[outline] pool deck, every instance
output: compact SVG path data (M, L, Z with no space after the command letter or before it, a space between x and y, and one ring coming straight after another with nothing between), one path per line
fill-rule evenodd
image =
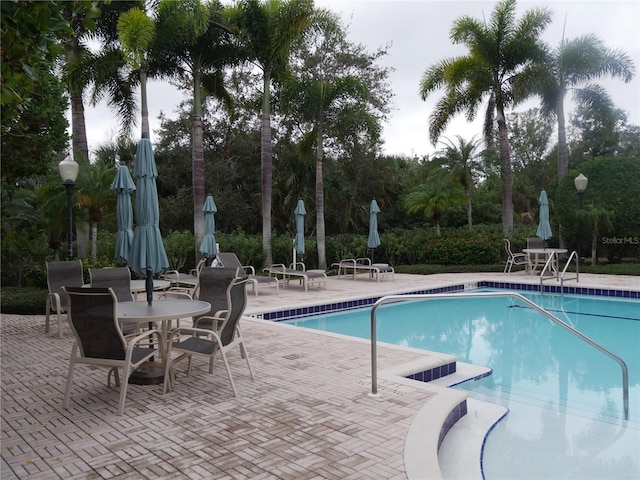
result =
M402 380L396 373L416 365L429 365L444 361L440 354L387 345L378 346L380 398L371 398L370 342L302 329L253 318L243 319L242 328L256 378L253 382L243 359L234 351L229 358L239 397L234 397L219 358L212 376L206 372L203 360L194 360L194 372L187 378L180 364L174 392L162 396L161 386L129 386L124 416L116 416L118 390L106 386L106 371L77 368L69 411L61 407L73 335L67 326L60 340L56 328L44 334L44 316L1 315L1 403L2 422L0 478L4 479L297 479L423 479L443 478L436 451L438 435L444 418L462 393L438 385ZM261 288L257 297L250 293L247 314L254 315L276 310L481 281L540 284L538 279L518 271L506 276L499 273L420 275L396 274L393 282L329 277L326 288L311 287L307 293L295 284L285 289ZM458 455L467 471L447 472L447 478L479 478L475 447L446 439L447 457ZM578 286L640 291L640 277L581 274Z

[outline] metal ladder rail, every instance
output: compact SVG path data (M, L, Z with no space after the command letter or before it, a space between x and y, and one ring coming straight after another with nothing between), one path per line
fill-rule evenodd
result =
M549 257L546 262L540 274L540 293L544 294L543 283L545 280L545 272L553 265L556 258L557 253L555 251L551 251ZM558 281L559 278L559 273L557 270L555 276ZM546 279L554 278L551 276Z
M371 391L368 395L374 398L382 397L378 392L377 367L377 339L376 314L379 307L387 303L415 300L431 300L442 299L446 300L491 297L511 297L519 300L595 348L618 363L622 371L623 403L625 420L629 420L629 401L628 368L624 360L608 350L541 307L518 293L512 292L487 292L483 293L418 294L396 295L390 295L382 297L375 302L372 308L370 318L371 340Z
M561 294L564 294L563 285L565 280L576 280L576 283L579 283L579 259L576 251L574 250L571 254L560 276L561 288ZM576 277L571 277L565 278L566 271L574 257L575 257L576 267L575 274L576 272Z

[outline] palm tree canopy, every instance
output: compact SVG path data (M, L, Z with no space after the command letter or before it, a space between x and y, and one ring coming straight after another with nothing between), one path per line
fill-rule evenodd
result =
M488 24L468 16L464 16L456 20L450 32L450 38L453 43L465 45L469 51L468 55L455 58L445 59L427 69L420 82L420 94L424 101L432 91L445 87L445 95L438 101L430 119L429 135L434 146L449 122L456 114L465 113L467 120L473 120L482 101L488 96L488 106L485 116L485 137L487 138L493 133L493 117L496 106L504 107L513 103L512 85L517 77L528 64L542 58L543 50L539 37L551 20L551 14L548 9L538 8L527 11L516 23L516 0L501 0L493 11Z
M146 54L150 47L155 37L155 25L145 12L137 8L133 8L120 16L118 23L118 32L124 55L134 69L139 69L145 59Z

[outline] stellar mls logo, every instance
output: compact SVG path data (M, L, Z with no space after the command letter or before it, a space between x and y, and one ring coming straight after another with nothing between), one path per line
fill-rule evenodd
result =
M640 237L602 237L602 244L607 245L636 245L640 244Z

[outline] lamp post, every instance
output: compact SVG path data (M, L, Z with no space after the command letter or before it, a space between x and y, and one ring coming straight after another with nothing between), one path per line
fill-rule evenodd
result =
M67 200L67 213L68 229L67 233L68 249L68 260L73 260L72 231L72 204L73 190L80 166L69 156L68 156L58 164L58 168L60 176L62 179L66 190Z
M588 178L581 173L574 179L574 183L579 200L579 208L581 211L583 204L583 196L588 184ZM582 262L581 249L581 231L582 227L581 223L581 218L579 215L578 230L578 262L581 263Z

